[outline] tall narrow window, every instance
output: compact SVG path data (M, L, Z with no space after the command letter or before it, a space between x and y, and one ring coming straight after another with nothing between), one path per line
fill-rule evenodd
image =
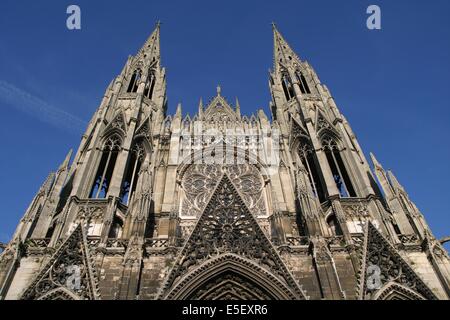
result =
M304 76L302 72L298 71L297 70L296 75L302 94L310 94L311 92L309 88L308 84L305 77Z
M49 239L52 238L53 235L56 227L56 221L54 221L50 226L48 230L47 231L45 238Z
M102 151L102 155L101 159L93 186L91 190L90 197L93 198L105 198L107 194L110 184L118 154L120 150L121 142L120 136L113 135L106 140Z
M118 217L114 217L113 223L112 223L110 231L108 237L116 239L121 238L123 229L123 223Z
M322 138L322 145L324 150L331 170L333 175L334 180L341 196L344 197L356 197L356 194L352 185L351 180L348 174L345 166L336 143L333 138L327 137Z
M335 215L333 214L331 214L327 219L327 223L334 235L338 236L343 235L343 233L338 221Z
M121 199L122 203L128 205L136 186L142 164L145 158L145 149L142 142L139 142L134 144L130 152L129 160L127 168L125 177L122 185L121 194Z
M282 84L283 90L285 94L287 102L288 101L290 101L295 95L293 87L288 74L287 73L283 73L282 76Z
M323 190L319 172L317 169L314 153L311 146L307 141L303 141L299 148L299 156L301 160L304 167L306 168L313 193L319 198L320 202L324 202L326 199L325 194Z
M131 92L133 93L137 92L142 74L142 71L139 69L137 69L133 74L131 78L127 92Z
M150 99L152 99L156 80L155 74L153 70L150 70L146 83L144 91L144 96L145 96Z
M393 222L393 227L397 235L401 235L402 233L398 226L396 222Z

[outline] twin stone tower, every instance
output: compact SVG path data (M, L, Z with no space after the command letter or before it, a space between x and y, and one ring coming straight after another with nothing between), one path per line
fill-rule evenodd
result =
M448 299L450 295L450 260L447 252L433 235L423 216L391 171L385 171L372 154L372 170L347 120L340 112L327 87L321 83L313 68L295 53L274 26L274 65L269 77L271 121L262 110L250 117L241 114L238 100L233 105L222 96L220 88L208 104L200 102L195 117L184 116L179 105L175 115L167 115L166 78L160 55L160 25L154 31L137 54L129 58L121 73L112 81L85 132L72 162L70 153L56 172L50 174L32 201L11 240L0 256L0 299L397 299Z

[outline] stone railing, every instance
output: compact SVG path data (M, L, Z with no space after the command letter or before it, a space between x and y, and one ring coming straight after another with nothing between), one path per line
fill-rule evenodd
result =
M286 240L287 245L292 246L308 246L309 244L309 237L299 236L297 237L287 237Z
M176 238L172 244L169 240L170 239L164 238L165 239L157 238L148 238L146 239L145 240L145 246L148 248L156 248L175 247L182 247L187 239L181 238Z
M407 235L398 235L398 237L400 241L403 245L418 245L420 242L418 236L414 234L409 234Z
M126 249L128 244L128 240L126 239L109 238L108 240L107 238L106 248L122 248Z
M28 248L47 248L49 244L51 239L49 238L41 238L37 239L27 239L25 243Z
M168 244L169 240L167 239L149 238L146 238L148 239L145 239L145 245L146 247L155 248L159 248L168 246Z
M87 243L90 250L94 249L94 248L98 247L98 246L100 242L100 237L98 236L88 236L87 239Z
M333 237L328 237L325 239L328 245L331 246L335 246L344 247L346 243L345 242L344 236L331 236Z

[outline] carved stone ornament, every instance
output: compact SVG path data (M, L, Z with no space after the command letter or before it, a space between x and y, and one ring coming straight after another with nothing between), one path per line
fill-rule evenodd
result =
M217 165L197 164L189 167L183 175L182 186L186 196L183 200L181 215L186 216L199 216L206 206L207 202L211 195L220 178L224 172L228 175L242 196L245 203L252 213L257 216L266 215L266 207L263 195L264 185L261 175L255 166L248 164L224 166Z
M248 262L239 262L245 265L250 264L254 265L253 269L258 267L275 279L285 284L291 293L291 299L301 299L306 297L294 280L274 248L259 226L256 220L244 203L228 176L224 175L200 218L195 228L180 254L163 287L161 297L165 297L165 293L172 287L185 281L190 274L203 268L200 266L223 256L230 260L229 264L235 264L240 259ZM200 296L206 295L211 296L207 288L216 287L217 283L213 281L199 293ZM226 289L222 288L214 294L219 295L219 291L228 292L222 297L235 295ZM227 284L233 283L232 279L236 279L235 274L227 275ZM242 280L243 287L235 290L246 290L247 286ZM263 291L256 295L264 297Z
M86 239L82 226L80 224L73 232L65 242L59 247L50 260L38 274L32 283L24 292L21 297L22 300L54 300L58 299L91 300L99 299L98 286L98 282L96 274L92 264Z
M407 289L402 291L403 295L410 292L414 292L414 295L409 295L410 299L415 300L418 296L428 300L434 300L438 298L435 295L413 270L405 260L397 253L395 248L389 243L373 225L369 222L366 228L366 234L362 260L361 273L361 299L376 299L381 297L380 293L390 286L394 283L399 286ZM369 274L369 267L376 271ZM398 293L397 298L402 296Z

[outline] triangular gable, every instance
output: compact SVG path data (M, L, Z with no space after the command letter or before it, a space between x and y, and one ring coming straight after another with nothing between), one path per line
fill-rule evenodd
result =
M226 174L220 180L204 211L178 257L161 290L160 297L164 298L169 290L177 284L190 270L203 263L221 256L234 255L250 260L282 281L295 295L299 299L306 299L305 295L297 284L272 245L245 204L238 192Z
M317 113L315 126L316 128L316 132L319 134L323 133L321 132L323 131L332 133L338 137L339 137L339 134L331 123L319 109L317 107Z
M432 300L438 299L435 295L414 271L408 263L400 256L396 250L383 236L370 221L369 221L365 231L365 238L361 259L361 269L359 273L360 280L359 291L359 297L362 299L371 299L375 298L387 287L397 284L410 290L427 299Z
M72 298L77 297L82 300L94 300L100 298L97 287L98 283L95 270L92 266L91 262L85 234L81 223L73 232L63 244L59 247L50 260L38 274L35 279L31 284L24 292L21 297L22 300L35 300L47 297L54 292L64 292L69 293Z
M136 139L138 137L144 137L150 140L150 120L148 116L140 125L136 131L135 135Z
M291 124L291 132L292 134L290 136L292 140L292 143L295 139L300 138L298 139L305 138L309 140L309 135L306 129L302 126L301 122L296 119L296 118L292 116L291 119L292 119Z
M220 122L230 120L236 120L237 118L236 113L227 101L221 96L217 95L209 104L206 108L203 114L204 119L208 121L209 120L219 121Z
M124 114L120 111L119 111L108 125L105 131L106 133L110 133L108 132L119 129L120 130L124 133L128 132L127 131L125 121L126 118Z

